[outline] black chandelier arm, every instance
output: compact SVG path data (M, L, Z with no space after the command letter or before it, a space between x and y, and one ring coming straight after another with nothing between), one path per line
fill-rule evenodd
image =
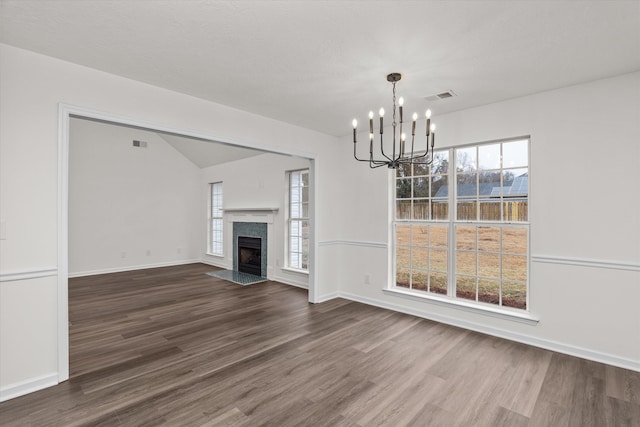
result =
M356 150L356 145L354 142L354 154L353 152L354 157L357 161L364 162L369 162L369 159L361 159L357 157Z
M404 155L404 151L403 146L404 148L404 142L402 138L402 115L400 120L399 127L399 135L400 141L399 139L398 156L399 158L403 156ZM395 152L395 128L394 130L394 154Z
M414 147L415 135L412 135L411 148L411 158L415 157L414 156Z
M388 165L388 162L384 162L380 163L370 162L369 165L370 168L373 169L378 168L383 166Z
M377 159L374 159L373 155L371 153L369 160L368 160L370 164L378 165L381 166L389 164L389 161Z
M430 165L433 163L433 152L431 149L431 155L429 159L428 155L429 153L428 151L423 154L424 155L413 157L415 158L409 159L411 160L411 164L415 164ZM421 159L426 159L424 158L428 159L425 161L421 161Z
M393 161L393 159L386 155L385 150L384 152L383 142L383 138L381 133L380 138L380 147L382 155L389 161Z
M415 158L419 159L427 157L427 156L431 151L431 156L433 159L433 149L431 149L430 151L428 146L424 154L419 156L415 156Z
M374 160L373 157L373 151L372 142L370 145L370 152L369 159L361 159L357 157L357 142L356 137L354 131L354 139L353 148L354 146L353 155L355 159L356 160L362 162L372 162L376 164L386 164L387 162L383 160Z
M361 159L357 157L356 146L355 142L354 145L354 156L355 160L362 162L367 162L371 165L377 165L374 167L379 167L385 165L386 165L390 162L383 160L377 160L373 158L373 154L371 151L370 154L369 159Z
M401 156L396 157L396 126L394 121L393 129L392 148L393 146L392 157L394 159L396 159L400 157Z
M358 158L354 155L355 160L362 162L369 162L369 160L367 159L360 159Z
M425 165L430 166L433 162L433 158L429 157L427 161L421 161L419 160L423 157L418 157L410 159L408 158L402 159L397 162L400 165Z
M388 166L393 164L400 165L398 164L407 165L422 164L431 165L433 162L433 147L428 147L422 155L414 155L414 138L412 138L411 157L404 157L402 153L398 153L398 157L391 158L385 154L382 145L382 138L381 141L381 151L385 159L375 159L373 154L372 145L370 147L369 158L362 159L357 157L357 145L355 142L353 155L355 160L369 163L370 168L378 168L386 165ZM427 158L427 163L421 160ZM430 159L429 157L429 153L431 153Z

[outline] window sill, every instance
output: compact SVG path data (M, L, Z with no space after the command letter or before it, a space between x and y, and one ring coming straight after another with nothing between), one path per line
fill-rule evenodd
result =
M427 302L462 310L467 312L479 314L522 323L536 326L540 319L528 312L522 311L523 312L502 308L494 307L487 305L463 301L444 296L420 294L407 290L403 290L395 288L383 289L384 293L390 295L404 298L416 301Z
M220 258L224 258L224 255L222 254L216 254L208 252L207 251L206 255L209 256Z
M309 274L308 270L304 270L287 267L281 267L282 272L283 271L295 273L299 274L306 275L308 276Z

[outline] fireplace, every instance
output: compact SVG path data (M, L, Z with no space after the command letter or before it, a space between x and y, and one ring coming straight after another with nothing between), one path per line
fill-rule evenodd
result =
M237 253L238 271L253 274L258 276L262 276L262 270L261 272L262 264L261 253L262 243L261 238L242 236L238 236L237 245Z
M244 222L233 221L232 225L233 241L232 253L233 255L233 271L248 273L263 277L268 277L268 224L257 222ZM251 270L250 273L247 268Z

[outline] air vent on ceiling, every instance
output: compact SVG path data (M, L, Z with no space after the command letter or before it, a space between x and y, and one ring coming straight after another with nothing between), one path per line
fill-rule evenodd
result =
M145 141L133 140L133 146L135 147L146 148L147 146L147 142Z
M448 90L444 92L443 92L433 95L424 98L428 101L436 101L438 100L450 98L456 95L452 90Z

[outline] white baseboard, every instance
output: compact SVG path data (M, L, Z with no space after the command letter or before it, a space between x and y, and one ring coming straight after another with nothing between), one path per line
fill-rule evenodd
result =
M227 270L232 269L232 266L229 266L227 263L223 262L219 262L208 259L203 258L198 261L198 262L215 267L222 268Z
M0 388L0 402L2 402L18 397L49 387L53 386L58 384L58 372L49 374L34 378L18 383L11 384Z
M203 261L200 259L193 259L189 260L171 261L158 263L141 265L133 266L128 266L118 267L96 270L79 272L69 273L68 276L70 278L90 276L104 274L130 271L154 268L174 266L198 263Z
M470 330L553 351L622 368L640 372L640 361L625 358L576 346L539 338L524 334L517 333L476 323L414 309L380 300L368 298L345 292L338 292L321 297L317 302L323 302L338 297L382 308L404 313L450 325Z
M280 276L274 276L271 280L279 282L285 284L305 289L308 289L308 283L301 282L293 279L287 278Z
M313 303L320 303L328 301L335 298L342 297L342 294L338 292L335 292L327 294L317 297L315 301L310 301ZM344 297L346 299L350 299L345 297Z

